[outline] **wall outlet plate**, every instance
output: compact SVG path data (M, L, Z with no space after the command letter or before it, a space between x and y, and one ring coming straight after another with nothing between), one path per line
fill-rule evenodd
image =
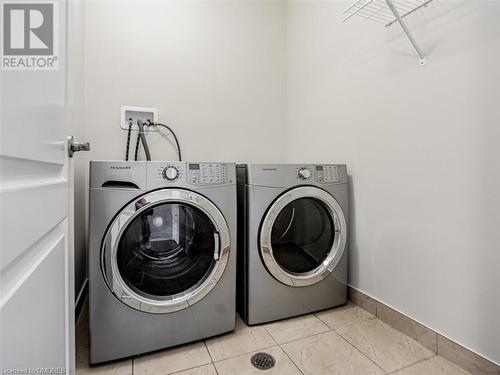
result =
M125 130L128 130L129 126L129 119L132 119L132 129L138 130L137 121L139 119L144 121L149 120L153 122L158 122L158 110L155 108L151 108L131 106L121 106L121 116L120 127Z

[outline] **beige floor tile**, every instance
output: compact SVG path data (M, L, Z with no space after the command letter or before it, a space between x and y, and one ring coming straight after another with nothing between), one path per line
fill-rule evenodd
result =
M402 332L420 343L427 348L435 353L437 352L437 335L435 332L419 323L404 315L396 310L389 307L377 301L377 316L378 318L392 327Z
M76 375L132 375L132 359L127 359L120 361L116 361L99 365L89 366L89 355L88 340L86 343L81 339L76 341Z
M209 364L203 366L175 373L175 374L172 375L217 375L217 373L213 364Z
M376 315L377 301L365 294L349 286L348 292L349 296L349 300L350 300L373 315Z
M371 361L333 331L324 333L282 345L283 349L304 374L309 375L357 375L384 374L384 372Z
M87 364L85 365L77 364L76 369L76 374L79 375L132 375L132 359L121 361L103 364L104 365L96 365L91 367Z
M76 375L132 375L132 360L128 359L121 361L117 361L101 365L89 366L89 350L88 327L88 304L86 303L83 308L80 317L76 326L76 335L75 339L76 347L75 359L76 365Z
M206 340L207 347L214 362L237 356L246 353L276 345L276 343L263 326L256 326L250 327L246 326L244 322L237 318L235 331L221 336Z
M215 363L216 368L219 375L260 375L264 373L263 370L261 370L254 368L250 361L253 354L258 352L252 352L235 357L219 362ZM272 368L265 371L266 375L300 375L300 373L293 363L282 350L277 346L261 350L272 355L275 360L275 366Z
M431 357L435 354L412 339L400 332L392 328L378 319L373 319L339 329L337 332L386 371L392 372Z
M328 331L329 327L312 314L308 315L298 317L271 323L264 326L264 327L279 344L284 343L309 336Z
M452 363L439 356L434 356L433 358L423 361L411 366L405 368L394 373L396 375L464 375L471 374Z
M190 344L142 356L134 359L133 363L134 369L134 375L162 375L169 374L211 363L211 359L203 341L196 343Z
M351 303L348 304L344 306L316 313L316 316L325 323L332 329L337 329L367 320L376 318L376 317L365 310Z
M80 367L84 367L88 366L89 356L89 345L88 330L88 326L87 322L82 322L81 319L76 326L75 341L76 348L75 359L77 368Z
M500 366L493 363L460 345L438 334L438 354L444 358L457 364L461 367L474 374L475 375L500 375Z

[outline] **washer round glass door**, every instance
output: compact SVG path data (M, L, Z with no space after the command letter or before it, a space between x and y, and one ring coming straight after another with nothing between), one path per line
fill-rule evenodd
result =
M322 189L310 186L302 186L288 191L276 199L267 212L261 226L260 239L260 251L262 259L269 272L279 281L289 286L307 286L312 285L324 279L335 269L343 254L346 245L347 231L346 219L340 206L333 196Z
M137 310L155 313L173 312L183 309L197 302L207 294L217 283L225 269L229 255L230 244L228 227L222 215L215 205L206 198L194 192L180 189L165 189L146 194L129 203L116 217L109 228L103 243L102 256L102 270L109 287L118 299Z

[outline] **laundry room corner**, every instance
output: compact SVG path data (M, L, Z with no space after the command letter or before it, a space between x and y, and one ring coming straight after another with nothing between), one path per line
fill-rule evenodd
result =
M123 106L155 107L158 111L160 121L168 124L176 133L182 145L184 155L190 160L236 160L243 162L254 160L285 160L285 70L285 2L275 2L199 4L187 2L124 2L119 5L113 2L89 1L84 4L85 24L84 47L85 75L85 122L83 139L87 139L92 146L90 152L86 153L86 160L124 160L127 132L120 128L120 111ZM149 140L151 151L157 160L175 160L177 156L171 140L159 134L150 134ZM77 216L81 217L88 208L88 195L84 206L81 198L75 201ZM81 167L87 162L80 159L78 163L78 181L82 182L80 174L86 169L86 186L88 186L88 168ZM76 266L80 273L86 269L84 257L77 257ZM84 285L78 275L76 285ZM76 240L80 247L83 240L79 236ZM143 158L142 149L138 157Z
M125 106L152 107L158 109L159 121L172 127L181 141L186 159L199 160L209 157L214 160L236 160L242 162L253 160L284 160L285 96L285 2L184 2L180 1L122 2L86 1L85 53L86 59L86 134L92 145L90 159L125 159L126 130L120 129L120 107ZM154 158L166 160L176 159L175 149L157 135L149 141Z
M500 0L0 0L0 375L500 375Z
M408 19L412 32L428 55L425 66L419 65L417 57L402 30L394 25L388 27L356 17L343 23L339 19L352 2L292 2L287 7L287 160L333 160L346 163L351 177L350 282L352 286L460 344L492 360L500 361L500 299L491 297L498 294L500 254L497 249L500 239L496 223L500 222L500 167L500 108L498 101L500 54L500 4L492 1L437 1Z

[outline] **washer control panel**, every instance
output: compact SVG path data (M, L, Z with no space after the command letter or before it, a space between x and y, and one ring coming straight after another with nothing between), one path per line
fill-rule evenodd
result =
M185 174L184 169L184 165L180 163L170 162L172 163L152 162L148 162L148 180L154 180L158 186L164 186L167 184L175 182L183 179Z
M342 165L316 165L315 168L316 177L316 181L320 183L339 183L343 181L345 177L345 171Z
M236 184L235 171L235 166L233 163L215 162L205 162L161 161L149 161L145 162L147 169L147 189L154 189L168 187L192 188L196 186L205 188L206 187L232 184Z
M179 169L177 167L170 165L166 167L165 167L162 172L162 176L165 180L170 181L174 181L178 179L180 175Z
M188 182L192 184L198 185L213 184L222 184L227 183L227 165L220 163L190 163L188 170Z
M299 168L297 172L297 177L298 175L299 179L306 180L310 179L312 175L312 171L309 169L305 167L301 167L303 168Z

